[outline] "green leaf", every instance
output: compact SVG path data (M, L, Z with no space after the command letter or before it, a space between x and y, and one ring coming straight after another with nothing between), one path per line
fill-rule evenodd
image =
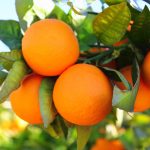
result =
M11 50L16 49L21 49L21 42L22 36L20 26L18 22L13 20L0 20L0 40L2 40Z
M50 123L52 123L55 118L56 114L56 112L53 104L52 97L53 88L54 84L54 80L50 78L44 78L42 81L42 82L40 86L39 94L40 108L41 113L44 124L44 128L45 127L47 128Z
M127 2L127 0L104 0L106 4L107 3L109 5L117 4L123 2Z
M10 70L8 75L4 82L4 83L0 91L0 103L1 103L6 100L6 99L11 93L13 91L19 87L20 83L24 77L28 72L28 68L24 62L22 61L18 61L14 62L14 63L11 70Z
M54 9L52 11L47 17L48 18L56 18L65 22L66 22L66 23L71 25L71 21L70 21L69 17L59 6L55 5Z
M126 32L127 27L131 19L130 11L129 10L126 3L124 2L119 4L118 4L110 6L111 7L106 8L103 12L98 14L93 23L93 29L96 35L100 41L101 42L104 44L109 45L111 45L121 40L122 36L123 37Z
M133 23L131 32L128 33L130 39L134 44L140 48L145 49L150 47L150 32L149 28L150 24L150 12L148 8L147 7L146 5L145 7L141 14L135 18L134 25Z
M9 74L7 72L0 70L0 87L1 85L7 76Z
M135 61L134 67L136 68L132 69L137 71L135 72L134 73L136 73L136 75L134 75L136 77L136 81L132 89L133 90L123 90L125 91L120 90L117 86L114 86L113 95L112 105L115 107L122 109L126 111L131 111L129 112L133 111L134 105L136 98L137 93L138 91L140 79L140 74L139 67L137 61ZM133 76L133 72L132 72L132 76Z
M96 36L94 34L92 26L93 20L95 19L95 15L89 14L88 14L82 24L76 28L77 35L79 42L80 46L80 50L83 51L88 51L90 49L90 45L94 45L97 41Z
M4 69L9 70L10 70L10 69L12 66L15 60L16 61L22 59L22 55L21 51L15 50L13 50L9 52L0 52L0 64Z
M64 120L59 116L57 116L55 120L46 128L44 130L48 132L51 136L57 138L61 137L65 137L66 138L68 134L68 129L64 122Z
M122 74L118 71L110 68L104 67L102 69L107 75L107 76L113 80L121 81L128 90L131 90L132 88L130 84Z
M19 18L19 22L22 29L25 31L27 28L28 23L27 20L24 19L24 17L27 12L28 11L32 8L33 4L33 0L16 0L15 3L16 7L16 11ZM31 19L32 17L35 18L33 16L35 16L34 12L33 15L31 15Z
M76 126L77 130L77 150L83 150L89 138L92 128L93 127L85 126L77 126L79 125Z

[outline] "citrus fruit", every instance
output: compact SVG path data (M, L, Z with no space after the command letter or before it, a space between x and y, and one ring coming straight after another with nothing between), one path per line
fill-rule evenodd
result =
M40 75L32 74L28 76L22 81L22 82L21 86L16 90L11 93L10 98L11 105L13 110L16 114L18 116L22 119L31 124L41 124L43 123L40 112L39 99L39 94L38 96L39 91L40 83L41 85L42 78Z
M134 106L134 112L141 112L146 110L150 108L150 88L144 81L142 75L141 75L140 79L140 83L138 91L136 98L136 100ZM131 72L131 66L127 66L120 70L121 74L122 73L132 86L133 86ZM125 90L125 85L124 87L123 83L119 82L116 82L117 85L120 89Z
M150 86L150 53L149 51L144 59L142 67L143 77L144 75L144 79Z
M110 146L110 144L108 140L104 138L99 138L101 139L97 139L95 144L92 146L91 150L109 150Z
M110 141L104 138L99 138L101 139L98 139L91 149L92 150L125 150L124 146L120 140L114 140Z
M53 98L55 106L60 115L65 119L70 122L74 124L81 125L93 125L99 122L111 111L112 106L112 87L108 79L104 73L99 69L96 67L92 65L86 64L77 64L72 66L62 73L55 83L53 93Z
M62 21L55 19L44 19L33 24L26 31L22 41L22 49L23 55L27 63L31 68L33 71L39 74L47 76L53 76L61 74L65 69L73 64L77 61L79 54L79 45L76 37L71 27Z
M114 140L110 141L110 146L109 150L125 150L125 147L124 146L120 140Z

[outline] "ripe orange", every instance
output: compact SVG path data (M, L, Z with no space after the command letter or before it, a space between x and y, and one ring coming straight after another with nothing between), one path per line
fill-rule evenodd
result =
M139 88L136 98L136 100L134 106L134 112L141 112L146 110L150 108L150 87L143 81L143 77L141 75L140 79L140 83ZM133 85L132 83L131 70L131 66L127 66L120 70L123 75L124 75L131 85ZM120 82L116 82L117 85L120 89L125 90L125 86Z
M30 123L31 124L42 124L43 121L42 120L40 112L39 102L39 98L38 96L40 84L42 80L42 77L40 75L32 74L28 76L23 80L23 81L20 87L16 90L11 93L10 98L11 105L14 112L22 119Z
M110 141L110 149L108 150L125 150L125 148L121 141L119 140L114 140Z
M97 139L96 143L92 146L91 150L109 150L110 146L110 144L108 140L104 138L99 138L101 139Z
M93 150L125 150L124 146L120 140L114 140L110 141L104 138L101 138L97 140L95 145L90 149Z
M64 71L57 80L54 87L53 96L54 103L57 110L63 118L72 123L80 125L93 125L104 119L107 114L111 111L112 106L112 87L108 79L102 71L96 67L92 65L86 64L76 64Z
M40 21L39 21L31 25L31 27L27 29L23 38L22 43L22 49L23 55L27 63L36 73L47 76L53 76L61 74L65 69L73 64L77 61L79 54L79 45L76 37L74 33L70 27L65 23L59 20L55 19L45 19Z
M150 53L149 51L144 59L144 61L142 67L143 77L144 75L144 79L150 86Z

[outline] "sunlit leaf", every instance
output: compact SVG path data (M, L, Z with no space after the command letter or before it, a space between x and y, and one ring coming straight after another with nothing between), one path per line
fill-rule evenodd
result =
M13 20L0 20L0 40L2 40L11 50L16 49L21 49L21 42L22 36L20 26L18 22Z
M109 45L111 45L121 40L121 39L124 35L126 33L126 29L131 19L130 11L129 10L126 3L124 2L119 4L118 4L110 6L111 7L106 8L103 12L98 14L93 23L93 28L96 35L100 41L101 42L104 44Z
M77 150L83 150L89 138L92 128L93 127L79 126L78 125L76 126L77 130Z
M6 99L10 94L12 91L18 88L21 82L24 77L28 72L28 68L24 62L22 61L18 61L14 62L14 63L11 70L10 70L8 75L4 82L4 83L0 91L0 103L1 103L6 100Z
M117 4L123 2L127 2L127 0L103 0L109 5Z
M15 1L16 11L19 18L19 22L22 29L25 31L29 25L33 22L35 21L33 20L38 20L38 19L35 13L32 8L33 6L33 0L17 0Z
M52 95L54 83L53 79L49 78L44 78L42 81L41 85L40 86L39 95L40 109L42 117L44 123L44 127L48 127L49 124L55 119L56 111L55 111L52 99Z

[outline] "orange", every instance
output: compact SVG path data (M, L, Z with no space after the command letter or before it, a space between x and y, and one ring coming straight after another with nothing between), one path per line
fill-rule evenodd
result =
M150 86L150 53L149 51L144 59L142 67L143 77L144 75L144 79Z
M98 139L91 149L92 150L125 150L124 146L120 140L114 140L110 141L104 138L99 138L101 139Z
M22 49L23 55L27 63L36 73L47 76L53 76L61 74L65 69L74 64L77 60L79 56L79 45L76 37L71 27L62 21L55 19L45 19L40 21L39 21L31 25L31 27L27 29L23 38L22 43Z
M54 103L57 110L62 117L68 121L74 124L81 125L93 125L99 122L111 111L112 106L112 86L109 81L105 74L98 68L92 65L86 64L76 64L64 71L57 80L54 87L53 96Z
M110 149L110 144L108 140L104 138L99 138L101 139L97 139L96 143L92 146L91 150L110 150L109 147Z
M39 94L39 89L42 79L42 77L40 75L32 74L28 76L27 76L23 81L20 87L16 90L11 93L10 98L11 105L14 112L22 119L30 123L31 124L42 124L43 121L42 120L40 112L39 99L38 92Z
M134 106L134 112L141 112L146 110L150 108L150 87L143 81L143 77L141 75L140 79L140 83L138 91L136 98L136 100ZM123 75L124 75L131 85L133 85L132 81L131 70L131 66L127 66L120 70ZM125 90L125 86L120 82L116 82L117 85L120 89Z
M110 146L109 150L125 150L125 147L124 146L120 140L114 140L110 141Z

